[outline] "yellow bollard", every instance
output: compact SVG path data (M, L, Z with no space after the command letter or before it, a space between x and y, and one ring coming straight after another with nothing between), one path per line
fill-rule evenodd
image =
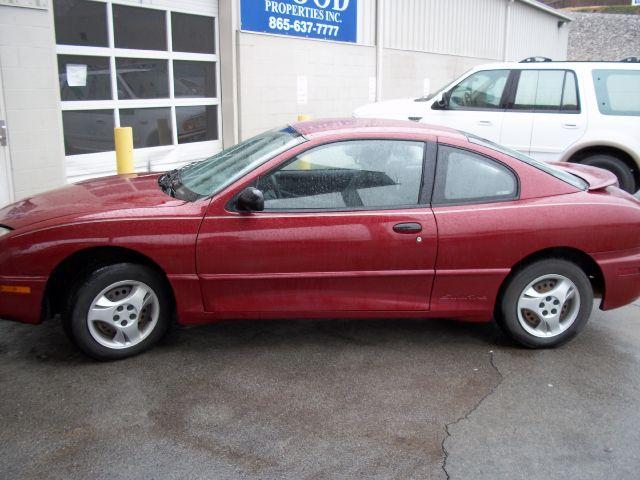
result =
M309 157L310 156L302 156L299 160L299 170L311 170L311 163Z
M115 150L116 154L117 172L119 175L124 174L129 174L134 173L133 144L132 127L115 127L114 132Z
M306 114L299 114L297 118L297 120L298 122L309 121L311 120L311 116Z

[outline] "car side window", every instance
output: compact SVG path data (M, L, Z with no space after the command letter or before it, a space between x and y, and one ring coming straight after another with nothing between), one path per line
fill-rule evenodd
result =
M422 179L424 152L424 142L392 140L356 140L338 142L317 147L305 152L260 179L256 187L264 193L265 210L322 210L388 208L406 206L416 206L419 202Z
M479 109L499 109L504 90L511 70L488 70L475 73L466 78L452 89L448 108L454 110Z
M577 81L575 73L567 70L565 78L563 93L561 106L561 110L565 112L580 112L580 105L578 95Z
M512 109L519 110L556 113L561 112L566 113L579 112L579 107L576 78L575 72L562 70L521 70Z
M594 70L592 74L598 102L599 111L605 115L636 116L640 116L640 70L631 70L614 69L610 70Z
M485 203L513 199L518 197L518 182L515 174L507 166L479 154L450 146L440 145L438 149L438 154L435 187L433 197L433 204Z

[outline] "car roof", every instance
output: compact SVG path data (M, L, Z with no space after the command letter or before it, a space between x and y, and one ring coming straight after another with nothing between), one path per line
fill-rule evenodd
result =
M522 70L533 69L537 70L544 69L570 69L575 70L577 69L586 70L607 68L610 69L631 69L636 70L640 69L640 63L635 62L613 61L548 61L544 62L541 61L537 62L499 62L484 64L480 64L473 67L470 71L501 69L518 69Z
M387 134L392 133L431 136L444 136L460 138L466 138L464 134L454 129L409 121L399 120L360 118L331 118L291 123L291 127L308 139L326 136L357 134L365 133L370 134Z

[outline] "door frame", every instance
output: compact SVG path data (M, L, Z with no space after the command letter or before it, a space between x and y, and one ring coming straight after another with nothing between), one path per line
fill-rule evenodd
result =
M0 68L0 119L5 121L7 140L7 146L0 146L2 150L2 159L0 159L5 164L6 170L6 179L8 194L8 204L12 203L15 199L15 194L13 178L13 168L11 158L9 142L10 138L8 121L7 119L6 104L4 96L4 91L1 70ZM4 205L0 204L1 209Z

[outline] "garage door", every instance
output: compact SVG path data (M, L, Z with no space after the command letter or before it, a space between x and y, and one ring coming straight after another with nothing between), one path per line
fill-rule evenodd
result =
M114 173L113 128L117 126L133 127L136 167L138 171L158 171L173 168L190 161L206 157L220 150L220 128L221 124L218 49L217 0L150 0L141 5L140 1L53 0L57 56L67 174L69 182Z

